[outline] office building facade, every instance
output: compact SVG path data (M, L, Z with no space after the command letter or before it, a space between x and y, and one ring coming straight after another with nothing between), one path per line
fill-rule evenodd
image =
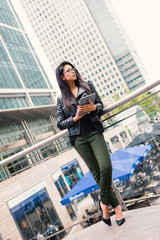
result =
M140 58L127 33L121 23L112 5L111 4L110 0L92 0L94 1L84 0L88 8L94 19L95 23L99 29L114 58L119 69L129 89L133 91L143 85L148 81L149 81L149 77L147 72Z
M102 36L89 10L86 5L85 1L73 1L75 0L65 1L51 0L45 1L41 0L35 1L20 0L21 5L25 11L28 18L53 69L55 70L57 66L61 61L68 60L74 64L86 80L92 80L99 94L103 98L113 98L116 92L120 97L124 95L124 90L128 88Z
M0 3L0 127L0 160L3 160L12 155L36 143L53 135L59 131L56 125L57 119L56 97L56 92L46 74L29 40L27 35L22 26L10 2L6 0L2 0ZM22 171L41 159L50 155L54 155L68 146L65 140L61 138L61 142L57 142L57 144L51 144L47 146L39 152L36 152L34 156L19 160L15 165L15 161L7 166L4 171L3 167L0 172L0 180L2 181L13 175L18 171Z
M32 47L27 35L22 27L20 22L10 2L6 0L2 0L0 3L0 126L1 124L0 133L0 159L2 160L17 152L18 152L46 138L55 134L58 130L56 126L56 101L55 97L56 93ZM11 163L6 167L6 171L0 172L0 178L2 179L18 170L28 167L34 162L43 157L43 150L37 157L33 157L33 161L28 161L28 160L18 163L13 167ZM58 152L57 147L52 146L52 150L48 150L48 153L53 154Z

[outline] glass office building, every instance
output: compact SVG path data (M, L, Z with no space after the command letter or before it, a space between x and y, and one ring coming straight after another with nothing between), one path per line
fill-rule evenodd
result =
M147 72L140 58L127 33L121 23L112 5L111 4L110 0L95 0L91 1L89 0L85 0L85 2L94 20L111 52L118 67L129 89L133 91L143 85L148 81L149 81L149 77Z
M57 109L55 100L56 92L39 60L19 19L10 1L6 0L1 0L0 3L0 161L2 161L10 156L27 148L59 132L56 125L57 120L56 113ZM54 206L53 199L49 194L53 191L54 181L50 188L45 184L37 188L37 183L33 180L35 187L32 182L28 186L24 186L26 182L22 175L18 175L19 183L11 187L10 183L4 180L11 180L10 176L15 176L14 181L16 181L17 174L28 169L33 171L31 167L41 160L54 156L68 147L65 137L54 142L46 146L11 163L4 167L0 167L0 181L2 185L7 182L7 189L12 188L13 197L3 201L6 211L11 213L8 216L11 221L6 229L5 214L1 223L1 232L7 240L10 233L12 239L22 239L31 240L35 239L39 229L47 237L47 224L49 223L57 226L60 231L64 228L63 224ZM67 207L72 219L77 217L70 203ZM65 232L59 234L59 239L63 238ZM10 226L12 229L11 233L9 230ZM21 190L18 186L22 185Z
M53 69L55 69L61 61L68 60L75 65L86 80L92 80L99 94L103 98L113 98L116 92L121 97L124 95L124 90L128 88L109 49L104 40L84 0L72 0L68 1L62 0L51 0L45 1L41 0L37 1L20 0L21 5L25 11L35 33Z
M0 105L1 109L16 108L50 104L55 103L51 99L51 95L55 93L51 84L37 58L26 34L18 22L14 11L10 7L6 0L2 0L0 3L0 67L0 89L14 89L17 96L9 96L7 90L0 91L4 93L4 96L1 96L1 103ZM30 95L30 91L27 95L25 89L42 89L42 96L37 95L34 93ZM46 93L47 93L46 88L48 91L48 97Z
M56 126L56 104L55 97L56 93L39 60L30 42L26 33L21 25L17 15L12 6L10 1L2 0L0 2L0 127L0 161L46 138L55 134L58 130ZM58 147L56 143L48 145L39 152L35 152L35 156L24 158L10 164L5 168L1 168L0 175L0 179L3 180L8 176L12 175L17 171L21 171L42 158L57 154L61 150L66 146L64 139L57 141Z

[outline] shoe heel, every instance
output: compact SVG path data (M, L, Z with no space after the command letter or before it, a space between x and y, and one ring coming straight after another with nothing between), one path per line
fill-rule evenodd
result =
M98 210L102 212L102 210L100 205L100 201L99 199L98 206Z

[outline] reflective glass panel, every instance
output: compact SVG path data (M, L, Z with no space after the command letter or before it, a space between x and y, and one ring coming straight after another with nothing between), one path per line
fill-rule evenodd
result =
M35 106L48 105L54 104L52 101L50 96L39 96L35 97L31 97L32 101Z
M47 236L47 224L49 223L56 226L59 230L64 228L49 197L47 192L45 188L42 189L23 201L12 208L10 210L19 230L24 240L31 240L36 239L37 232L39 231L45 236ZM64 232L63 234L59 235L60 239L64 236Z

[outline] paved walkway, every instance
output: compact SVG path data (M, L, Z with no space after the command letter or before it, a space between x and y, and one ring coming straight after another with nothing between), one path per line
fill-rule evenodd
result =
M154 205L156 206L151 206L134 210L130 210L123 213L126 219L126 221L121 227L117 226L115 220L115 216L111 217L112 222L112 226L110 227L106 225L101 221L91 226L81 230L81 231L70 234L64 239L67 240L83 240L81 239L90 240L138 240L136 239L145 240L160 240L160 205Z

